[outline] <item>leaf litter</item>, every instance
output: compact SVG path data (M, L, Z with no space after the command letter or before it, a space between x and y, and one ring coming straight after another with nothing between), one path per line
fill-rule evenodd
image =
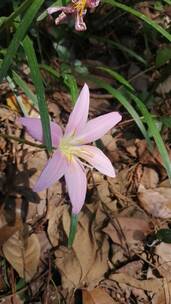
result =
M170 245L155 239L156 232L164 228L170 230L171 189L160 157L155 146L150 154L144 140L136 138L129 140L125 137L124 129L120 127L105 135L99 143L116 168L117 174L116 178L107 178L95 171L87 170L88 186L86 204L81 212L79 217L77 234L72 248L68 250L67 243L70 226L70 213L69 200L63 180L37 195L32 191L32 187L40 173L48 156L44 151L39 148L22 143L18 145L16 141L9 138L1 137L0 146L0 163L1 171L0 176L1 208L0 221L1 263L6 263L5 270L7 283L1 287L2 299L9 301L17 291L16 303L20 303L22 288L17 289L16 283L23 278L25 290L30 285L30 297L37 297L40 302L48 297L48 303L81 303L85 304L130 303L140 303L167 304L170 300L170 288L171 268ZM32 142L31 138L15 123L18 113L9 108L1 107L0 112L1 131L17 138L22 135L24 139ZM67 94L58 92L48 100L49 111L57 123L64 124L70 109ZM98 99L93 100L91 115L93 117L99 107ZM107 100L105 104L103 112L108 112L111 103ZM82 293L82 301L77 294L79 289ZM61 102L65 98L65 103ZM62 114L66 111L66 116ZM8 289L8 295L5 294Z

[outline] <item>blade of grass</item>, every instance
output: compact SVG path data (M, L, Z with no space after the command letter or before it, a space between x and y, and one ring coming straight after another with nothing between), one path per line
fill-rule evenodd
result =
M11 16L5 17L4 21L0 26L0 30L1 32L4 28L5 27L9 25L14 19L25 11L33 1L34 0L26 0L10 15Z
M128 92L132 99L136 104L144 117L145 121L146 122L153 137L157 146L163 161L164 166L167 172L169 178L171 183L171 161L169 157L168 153L163 140L152 116L140 98L139 98L130 92Z
M147 142L148 146L151 151L152 147L152 146L150 138L146 129L143 123L141 118L132 105L128 102L126 98L119 90L115 89L110 85L103 81L96 78L96 77L89 75L87 77L96 83L102 88L103 88L115 98L125 107L128 112L132 117L139 128L141 132L145 138Z
M104 3L107 3L115 7L120 8L120 9L125 11L135 16L149 24L150 26L160 33L164 37L169 41L171 42L171 34L168 32L158 24L154 21L149 18L145 15L134 9L126 5L114 0L104 0Z
M141 56L136 53L136 52L120 43L115 41L113 41L109 39L101 37L93 36L97 41L102 42L103 42L108 45L118 49L121 50L124 56L127 55L130 57L134 58L135 59L141 63L145 65L147 65L147 61Z
M54 77L58 79L60 78L60 73L56 70L50 66L46 64L39 64L39 67L44 70L46 71Z
M12 40L9 46L6 54L3 61L0 71L0 83L6 75L14 57L15 57L16 53L21 41L23 40L32 22L38 11L42 5L44 1L45 0L37 0L32 3L27 11L24 16L14 35Z
M111 76L115 79L121 84L131 90L134 91L134 89L130 83L119 73L110 68L106 67L99 67L98 69L105 71Z
M9 86L12 91L19 106L22 112L26 117L27 115L27 111L24 104L23 103L22 98L21 100L21 96L18 96L15 85L12 79L10 78L12 77L7 76L7 78L6 78L8 82Z
M32 105L38 109L38 101L36 96L30 89L25 81L14 71L12 73L13 77L13 81L19 86L28 98L32 101Z
M50 124L48 112L47 104L46 104L44 88L39 68L35 52L32 41L31 40L28 36L26 36L23 42L23 47L27 58L31 73L33 84L34 82L37 97L39 110L40 112L40 116L42 124L44 140L44 142L46 146L48 151L51 152L52 150L52 146L50 128Z

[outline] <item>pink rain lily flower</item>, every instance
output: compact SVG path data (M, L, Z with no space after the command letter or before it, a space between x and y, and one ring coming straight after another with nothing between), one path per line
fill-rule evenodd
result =
M115 172L111 162L104 154L101 150L94 146L88 145L90 143L100 138L121 120L121 115L117 112L112 112L87 121L89 108L89 89L86 83L81 91L73 110L69 117L69 120L66 127L64 135L60 126L53 122L50 123L51 130L52 144L55 149L53 156L48 161L39 178L33 190L37 192L41 191L49 187L60 179L64 175L68 191L72 206L72 213L76 215L79 213L84 203L87 189L87 181L84 166L86 164L81 161L82 159L98 170L103 174L111 177L115 177ZM43 142L43 134L41 122L39 118L32 118L26 117L18 119L21 124L26 127L27 131L32 137L40 142Z
M92 9L98 6L100 1L101 0L72 0L72 3L66 6L58 7L49 7L47 10L48 14L50 14L50 15L57 12L61 12L57 18L55 20L55 24L57 25L61 23L62 21L66 19L68 15L74 15L75 21L75 30L78 31L85 31L86 29L86 25L83 19L83 17L86 13L87 12L87 8Z

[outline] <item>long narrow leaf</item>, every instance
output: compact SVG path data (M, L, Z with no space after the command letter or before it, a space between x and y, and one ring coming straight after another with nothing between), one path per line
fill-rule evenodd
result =
M37 97L40 114L42 125L44 138L44 142L49 152L52 151L52 146L50 129L50 125L48 111L47 104L46 104L44 88L39 68L34 48L32 42L28 36L27 35L23 42L23 45L24 49L28 62L31 72L32 80L35 86L36 93Z
M134 91L134 89L130 83L119 73L110 68L106 67L99 67L99 69L105 71L111 76L115 79L122 85L133 91Z
M148 135L148 133L142 122L142 121L139 115L134 108L127 100L125 96L118 90L115 89L110 85L103 81L89 75L90 80L91 79L103 88L108 92L122 104L126 109L132 117L139 128L141 132L145 138L148 144L150 150L152 147L151 141Z
M25 11L33 1L34 0L26 0L18 7L17 8L10 16L4 18L4 22L0 25L1 28L0 29L1 32L4 28L5 27L11 23L14 19Z
M145 15L134 9L126 5L114 0L104 0L104 3L107 3L113 6L121 9L135 16L149 24L150 26L156 30L171 42L171 34L168 32L158 24L154 21L149 18Z
M28 98L32 101L32 105L37 108L38 108L38 101L36 96L30 89L26 82L14 71L13 72L13 80L22 90Z
M169 157L168 153L163 140L157 127L156 126L155 122L148 110L142 101L136 96L130 92L129 93L129 94L139 108L149 128L150 132L152 135L155 141L161 156L170 181L171 183L171 161Z
M37 0L35 1L34 1L25 14L13 37L13 38L9 46L6 54L1 67L0 72L0 83L6 75L14 57L15 57L16 53L21 41L23 40L32 22L38 11L42 5L44 1L45 0Z

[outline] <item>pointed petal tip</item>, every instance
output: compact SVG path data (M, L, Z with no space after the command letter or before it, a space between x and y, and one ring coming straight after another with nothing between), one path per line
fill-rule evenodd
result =
M88 117L89 105L89 89L87 84L85 83L82 89L81 90L77 100L75 104L74 108L69 117L65 132L65 135L67 135L70 133L74 132L74 134L79 133L83 128L87 122Z
M49 15L50 15L60 10L62 10L62 8L58 7L50 7L46 9L48 10L47 11Z

